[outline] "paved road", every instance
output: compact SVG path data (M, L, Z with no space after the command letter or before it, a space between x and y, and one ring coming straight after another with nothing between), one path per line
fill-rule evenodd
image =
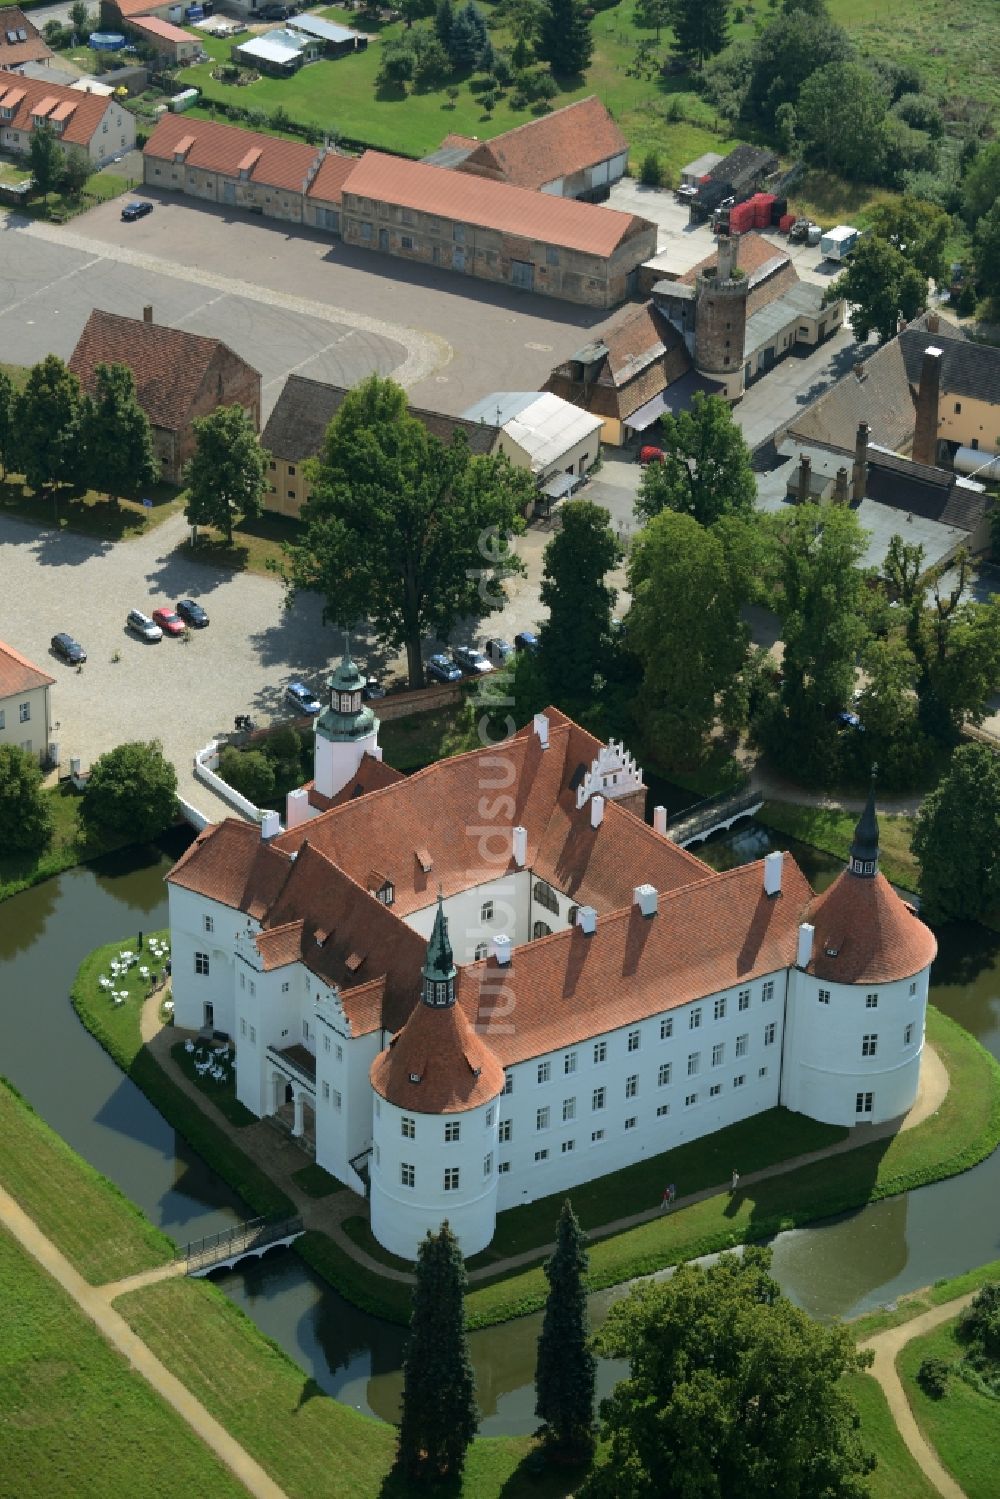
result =
M282 1489L136 1335L122 1316L112 1308L101 1289L90 1286L8 1193L0 1187L0 1221L34 1260L58 1283L105 1338L176 1412L257 1499L286 1499Z

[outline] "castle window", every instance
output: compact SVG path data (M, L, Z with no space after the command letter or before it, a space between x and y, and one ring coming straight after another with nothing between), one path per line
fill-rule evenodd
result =
M700 1028L701 1024L702 1013L700 1007L692 1010L689 1014L689 1029L693 1029Z
M494 903L491 899L482 903L481 910L481 920L483 923L490 922L494 919Z
M413 1164L403 1162L400 1166L400 1175L401 1185L412 1189L415 1185L415 1168Z
M773 999L774 989L774 981L767 981L762 986L762 990L761 994L762 1002L768 1002Z
M290 989L290 985L289 981L284 981L281 986L281 993L288 993Z
M476 962L486 958L488 953L488 944L484 942L476 945L474 955Z
M722 1091L722 1086L720 1082L711 1086L709 1092L711 1097L715 1097L720 1095Z
M871 1114L873 1111L873 1092L858 1092L856 1095L856 1115Z
M745 1083L745 1074L741 1074L733 1078L733 1084L734 1088L742 1087Z
M323 1040L324 1052L328 1054L331 1050L331 1040L329 1035L324 1035Z
M776 1026L774 1022L765 1026L764 1039L764 1045L770 1045L774 1044L776 1033Z
M579 909L579 905L571 905L569 908L567 918L570 927L576 926Z
M493 1157L492 1153L488 1153L484 1158L483 1169L483 1175L488 1178L492 1174L493 1166Z
M458 1190L460 1182L460 1168L456 1167L445 1168L444 1175L444 1190L449 1191Z
M255 1028L252 1024L249 1029L249 1040L252 1045L256 1045L256 1032Z
M501 1143L510 1143L512 1136L512 1119L501 1120L499 1127L499 1139Z
M605 1136L605 1129L599 1129L594 1131L593 1130L591 1137L592 1143L598 1143L604 1140Z
M547 1160L549 1156L549 1152L548 1148L543 1148L534 1152L534 1161L537 1163Z
M866 993L866 1009L873 1009L878 1007L878 993Z
M246 1037L247 1031L247 1022L245 1018L241 1018L241 1034Z
M577 1069L577 1053L573 1051L564 1054L564 1074L568 1075L574 1073Z
M713 1046L712 1053L712 1066L715 1067L721 1065L724 1059L724 1054L725 1048L723 1043L719 1043Z
M537 1069L537 1080L538 1084L542 1084L546 1083L550 1080L551 1072L551 1061L545 1061L538 1064Z
M574 1096L563 1100L562 1107L562 1118L563 1122L569 1122L576 1118L576 1100Z
M908 1046L912 1045L915 1029L914 1023L908 1023L904 1030L904 1045Z
M536 902L549 911L558 914L559 904L557 894L546 881L540 879L535 881L533 889L533 895Z
M668 1115L670 1111L670 1106L668 1102L667 1104L663 1104L657 1107L656 1113L657 1117L662 1117Z
M514 1083L513 1075L509 1072L505 1072L505 1077L504 1094L509 1095L513 1093Z
M549 1128L550 1122L550 1110L549 1106L545 1106L536 1110L536 1130L539 1131Z
M625 1094L626 1098L631 1098L637 1096L638 1086L638 1075L631 1075L626 1079Z
M637 1116L632 1116L625 1119L625 1124L624 1126L626 1131L636 1128L637 1124Z
M917 989L917 985L915 981L910 983L909 990L909 994L912 998L912 996L916 995Z
M450 1121L445 1123L444 1137L446 1142L457 1142L460 1138L460 1121Z
M664 1017L660 1023L660 1039L664 1040L673 1036L673 1017Z
M324 1100L328 1101L330 1096L330 1088L328 1082L323 1082L322 1087L322 1096Z
M862 1057L874 1057L877 1052L878 1037L875 1033L863 1035L862 1046Z
M214 932L214 916L206 914L203 918L203 925L205 933L210 933Z
M498 1168L498 1174L508 1174L511 1169L511 1164L509 1160L507 1161L500 1161Z
M336 1059L338 1063L343 1061L343 1047L339 1043L336 1047Z
M595 1065L605 1062L607 1057L607 1043L603 1041L594 1044L593 1059Z
M738 1009L742 1012L748 1010L750 1006L750 989L744 989L739 991L738 1002Z
M492 1105L487 1111L485 1118L485 1126L491 1129L494 1121L494 1108Z
M687 1075L692 1076L697 1075L700 1069L700 1052L689 1054L687 1061Z
M561 1143L561 1153L567 1153L572 1152L575 1148L575 1139L569 1139Z
M533 939L537 939L545 936L551 934L552 928L545 922L540 920L533 923L532 934Z
M209 954L202 952L195 952L194 957L194 963L195 973L204 976L209 976L210 967Z
M403 1137L411 1139L415 1138L415 1120L411 1117L404 1116L401 1120L401 1133Z
M766 1077L768 1070L766 1066L759 1067L758 1076L760 1078Z
M658 1072L658 1086L665 1086L670 1084L672 1075L672 1064L668 1062L660 1065Z
M955 402L954 409L955 414L961 414L962 407L960 402Z
M819 1003L829 1005L830 1001L830 990L821 988L818 992L817 998Z
M630 1053L639 1050L641 1039L641 1034L639 1030L633 1030L628 1033L627 1049Z
M606 1090L603 1086L594 1090L592 1096L592 1110L597 1111L604 1109L606 1102Z
M727 1006L727 1002L725 996L714 1000L714 1019L719 1020L725 1018Z
M690 1107L696 1105L698 1101L698 1092L687 1094L685 1100L685 1106Z
M737 1057L747 1056L749 1037L747 1033L737 1036L736 1043L736 1049L735 1053Z

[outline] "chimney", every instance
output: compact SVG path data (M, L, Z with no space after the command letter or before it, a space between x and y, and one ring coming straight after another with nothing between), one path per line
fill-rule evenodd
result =
M763 877L765 896L775 896L781 892L784 853L779 850L767 854L764 859Z
M595 829L600 826L603 820L605 800L602 795L596 794L591 797L590 803L591 813L591 827Z
M145 305L143 309L143 321L148 324L152 324L154 320L153 315L153 305Z
M849 500L848 469L844 466L838 469L836 475L833 498L835 505L847 505Z
M541 747L544 749L548 747L549 737L549 728L548 719L544 713L534 714L533 724L533 728L540 741Z
M732 279L732 274L737 264L738 256L738 236L726 235L719 235L717 242L718 248L718 281L723 282Z
M855 361L853 368L856 379L861 383L866 377L866 373L864 361Z
M261 819L261 832L262 840L269 840L278 834L281 829L280 817L277 811L268 810L263 812Z
M813 951L814 926L808 923L801 923L798 930L798 938L796 963L799 968L806 968L811 960Z
M851 495L852 503L857 505L864 499L867 480L868 447L870 431L868 423L863 421L858 424L856 436L855 455L852 471L852 486Z
M667 811L664 805L656 805L653 811L653 827L656 832L662 836L666 836L667 826Z
M497 934L493 938L494 955L499 966L509 966L511 959L511 937L506 934Z
M651 917L656 914L658 903L658 890L650 884L645 883L634 888L633 893L633 904L638 906L643 917Z
M939 416L940 382L943 351L940 347L930 345L924 351L917 397L915 426L912 450L913 461L931 466L936 466Z
M800 454L797 487L797 503L802 504L808 503L810 499L810 489L811 459L804 454Z
M595 932L597 915L595 908L587 905L579 907L577 915L577 924L585 935L591 935Z
M514 861L519 868L524 868L527 861L527 829L522 826L515 826L512 831L512 851Z
M938 334L940 330L940 320L937 312L928 312L926 319L926 326L929 333L934 334Z

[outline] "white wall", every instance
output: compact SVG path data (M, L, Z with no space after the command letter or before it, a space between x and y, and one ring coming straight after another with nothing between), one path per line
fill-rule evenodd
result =
M214 1028L235 1035L234 980L234 953L237 933L247 927L248 919L245 913L174 884L167 885L171 948L171 980L175 1022L180 1027L198 1031L205 1023L205 1003L211 1003L214 1008ZM208 954L210 971L205 975L196 972L195 953ZM259 930L259 923L251 922L254 931ZM211 923L212 930L207 929L206 920Z
M456 963L460 965L474 961L477 945L487 943L489 956L493 953L492 936L503 934L509 936L515 947L531 940L535 924L542 920L553 932L571 926L570 913L576 909L577 901L550 886L559 909L556 913L540 903L534 894L539 877L526 868L473 887L446 898L443 902ZM405 916L405 923L427 940L431 934L438 905L436 899L430 904ZM482 914L483 907L488 901L493 901L493 917L484 921ZM589 812L581 812L580 817L589 817Z
M495 1099L469 1111L451 1115L406 1114L384 1099L376 1098L373 1134L375 1147L371 1164L371 1226L377 1240L392 1253L415 1260L418 1246L428 1230L436 1231L447 1218L466 1258L487 1247L494 1233L497 1195L497 1107ZM444 1190L445 1168L459 1167L459 1190ZM403 1162L414 1166L414 1187L403 1186L401 1172ZM459 1123L459 1141L445 1140L446 1123ZM403 1117L413 1120L415 1133L413 1139L402 1135Z
M880 1123L904 1115L916 1100L923 1049L929 969L894 984L845 985L820 980L796 968L790 978L781 1102L791 1109L827 1123L849 1126L859 1123ZM857 1112L857 1094L872 1094L872 1112ZM863 1056L863 1037L877 1036L875 1056ZM868 995L877 996L877 1006L868 1007ZM820 1002L820 991L830 994L828 1003ZM911 1040L905 1037L912 1025Z
M333 797L356 775L363 756L367 753L378 759L382 759L382 752L377 741L377 726L371 734L352 741L331 741L321 734L314 734L314 778L316 789L324 795Z
M499 1160L510 1164L509 1172L500 1167L498 1206L501 1211L609 1173L778 1105L786 971L780 972L562 1050L511 1067L512 1092L501 1097ZM549 1125L537 1128L537 1110L549 1108ZM605 1088L604 1108L594 1108L594 1089ZM574 1117L563 1120L563 1103L575 1099ZM698 1053L698 1072L688 1075L688 1057ZM549 1080L538 1082L539 1064L549 1063ZM740 989L749 990L749 1008L739 1009ZM715 999L725 1000L725 1015L715 1019ZM660 1084L660 1067L670 1063L670 1081ZM746 1055L736 1056L737 1039L746 1035ZM606 1044L606 1060L595 1061L595 1046ZM639 1049L629 1050L630 1032L639 1032ZM627 1096L627 1080L637 1077L636 1096ZM661 1020L672 1023L672 1033L661 1039ZM503 1141L503 1121L511 1123L511 1141ZM773 983L772 998L763 1000L766 983ZM713 1062L713 1048L722 1045L722 1059ZM765 1041L766 1028L774 1025L773 1041ZM700 1024L692 1027L692 1013L700 1011ZM694 1093L698 1100L688 1106L685 1099ZM602 1129L604 1137L594 1142L592 1135ZM543 1160L534 1159L541 1150L549 1152Z
M0 743L25 748L37 758L42 759L47 758L50 735L50 703L48 686L42 686L18 692L0 700ZM26 710L29 716L25 722L21 720L22 709Z
M381 1031L351 1039L348 1026L339 1005L321 1002L314 1009L317 1035L316 1126L316 1160L323 1168L363 1195L364 1183L349 1163L372 1143L373 1096L368 1077L372 1062L382 1047Z

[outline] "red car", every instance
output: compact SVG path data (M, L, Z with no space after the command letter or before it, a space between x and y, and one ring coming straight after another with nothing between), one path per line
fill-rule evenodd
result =
M171 609L164 606L153 611L152 618L156 624L160 626L164 633L171 636L183 636L186 632L186 625L179 615Z
M666 459L662 450L656 446L648 445L641 447L639 454L639 463L644 465L653 462L662 462Z

